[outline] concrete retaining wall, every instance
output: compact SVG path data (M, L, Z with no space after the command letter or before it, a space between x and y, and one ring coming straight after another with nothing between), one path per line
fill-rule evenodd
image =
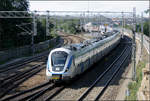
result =
M32 49L31 45L26 45L28 46L25 46L17 48L7 50L3 51L0 51L0 62L3 62L13 58L16 58L26 56L30 54L31 54L32 50ZM48 40L44 42L39 42L41 43L36 44L32 47L34 47L34 52L37 53L47 49L50 47L55 46L58 42L60 38L59 37L57 38L53 38L55 39Z
M149 90L150 87L149 82L150 78L149 77L150 75L149 64L147 64L145 69L144 67L142 71L143 75L141 84L141 88L140 86L138 93L137 91L137 100L141 101L145 101L144 100L150 101L150 88Z

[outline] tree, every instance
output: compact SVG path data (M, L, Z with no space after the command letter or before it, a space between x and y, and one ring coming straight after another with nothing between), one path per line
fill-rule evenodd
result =
M147 21L144 23L144 27L143 25L144 29L143 27L144 33L145 35L149 36L149 27L150 29L149 25L149 21ZM147 14L150 13L150 9L148 9L144 12Z
M60 29L69 34L75 34L81 32L81 29L79 23L79 19L70 19L65 21L59 25L60 27Z
M144 13L148 14L149 11L150 13L150 9L148 9L144 11L146 12Z
M22 11L27 11L29 6L28 0L0 0L0 11L15 11L13 10Z
M21 35L22 30L16 27L16 25L23 23L28 23L32 21L29 19L16 19L18 20L14 19L0 19L0 49L5 48L10 48L15 46L19 46L23 44L23 42L18 42L20 41L24 41L23 37ZM28 11L28 0L0 0L0 11Z
M144 26L143 30L145 35L149 36L149 22L145 22L144 25Z

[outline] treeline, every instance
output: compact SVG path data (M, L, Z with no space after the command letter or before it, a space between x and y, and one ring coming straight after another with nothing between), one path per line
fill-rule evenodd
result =
M149 36L149 22L147 21L146 20L143 24L143 33L148 36ZM141 29L141 23L140 25L136 25L136 32L142 32Z
M143 33L148 36L149 36L149 19L148 18L144 20L143 25ZM141 29L141 24L137 24L136 27L136 32L142 32ZM130 26L126 25L125 28L132 29L132 26ZM150 11L150 9L147 9L145 12L147 15Z
M30 45L31 43L31 33L27 33L22 29L17 26L19 25L23 26L21 27L26 29L30 32L34 31L33 30L33 20L29 18L27 19L4 19L0 18L0 50L6 50L6 49L18 47L26 45ZM56 21L56 19L50 19L50 28L49 26L50 31L50 35L47 36L46 33L46 22L44 18L38 18L37 21L37 34L38 35L34 36L34 43L38 43L43 41L48 40L54 37L57 37L59 31L60 31L71 34L75 34L80 32L79 25L79 21L78 19L74 19L60 20ZM29 5L28 0L1 0L0 7L0 11L28 11L29 9Z
M4 50L6 49L18 47L26 45L30 45L31 43L31 38L32 40L31 34L33 31L33 19L31 18L18 19L14 18L15 19L9 18L0 18L0 50ZM28 11L29 9L29 5L28 0L1 0L0 7L0 11ZM37 19L37 34L38 35L34 36L34 43L38 43L52 38L52 36L47 36L46 38L46 33L45 20L43 19ZM24 29L28 31L28 33L25 31L24 30ZM52 25L50 24L51 27L49 28L52 28ZM21 26L21 28L19 27L17 26Z
M57 36L51 35L51 34L52 29L54 28L54 24L51 23L51 21L49 25L50 35L46 35L46 20L42 18L40 18L36 20L38 21L36 22L37 24L37 34L38 35L34 36L34 43L44 42L42 41L48 40L55 37Z
M22 23L30 23L31 21L31 19L7 19L1 18L0 21L0 50L6 49L14 47L23 46L21 45L29 44L31 40L29 35L22 35L21 32L23 31L16 26L19 25ZM29 5L27 1L28 0L1 0L0 7L0 11L28 11L28 7ZM30 28L31 28L29 24L27 27ZM24 41L27 40L29 41Z
M144 22L143 25L143 33L148 36L149 36L149 21L148 20ZM137 24L136 27L136 32L142 32L141 29L141 24ZM132 29L132 26L126 25L125 28L130 29Z
M81 32L80 20L76 18L77 19L73 18L75 19L58 19L60 20L53 19L52 22L54 21L55 25L54 23L54 28L53 28L51 33L52 35L55 34L59 34L56 32L62 31L60 32L64 32L68 34L77 34Z
M46 36L46 20L41 18L42 19L37 20L37 36L35 36L35 43L43 41L48 39L57 37L61 31L62 32L63 32L67 34L79 34L81 31L81 27L79 22L81 21L78 19L60 19L61 17L60 15L59 19L54 18L50 19L50 26L49 24L50 35L48 36ZM82 30L84 31L83 28Z

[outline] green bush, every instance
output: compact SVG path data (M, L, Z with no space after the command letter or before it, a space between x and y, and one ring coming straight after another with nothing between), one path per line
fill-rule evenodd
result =
M58 31L59 30L60 30L68 34L75 34L79 32L81 32L81 30L79 26L79 20L77 19L66 19L68 20L58 22L56 27Z
M145 35L149 36L149 23L147 22L145 22L143 28L144 26L143 30Z
M142 70L145 66L145 62L141 61L140 61L137 66L136 69L136 81L131 82L128 84L128 88L130 93L129 97L126 97L126 100L136 100L137 96L137 92L141 84L142 78Z

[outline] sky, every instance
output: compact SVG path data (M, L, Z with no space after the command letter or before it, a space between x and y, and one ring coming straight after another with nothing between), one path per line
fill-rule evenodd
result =
M87 10L92 11L110 11L123 12L121 11L131 12L133 11L133 7L136 7L136 13L139 15L141 15L141 12L143 12L149 8L149 1L143 1L145 0L141 1L42 1L38 0L40 1L29 1L30 6L30 10L33 11L33 10L42 11L50 10L51 11L89 11ZM148 16L149 15L144 13L144 16Z

